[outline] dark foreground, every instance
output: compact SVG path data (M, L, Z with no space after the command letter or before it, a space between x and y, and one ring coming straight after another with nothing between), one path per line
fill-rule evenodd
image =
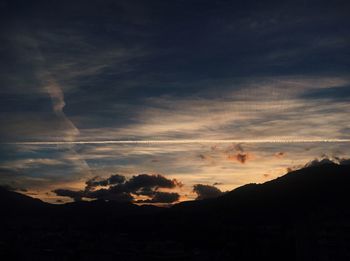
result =
M159 208L152 206L142 206L101 201L72 203L63 205L50 205L23 195L1 189L0 196L1 221L0 226L0 260L202 260L350 260L350 165L325 164L292 172L280 178L261 185L247 185L232 191L217 199L181 203L169 208Z

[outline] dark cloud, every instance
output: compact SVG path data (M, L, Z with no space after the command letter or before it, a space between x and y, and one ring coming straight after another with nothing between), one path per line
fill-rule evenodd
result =
M117 184L125 182L125 177L121 175L117 174L110 176L110 178L108 180L109 184Z
M97 176L87 181L86 182L86 187L88 190L95 187L100 186L106 186L111 185L124 183L125 181L125 177L121 175L117 174L113 175L112 174L109 178L105 179L101 179L101 178Z
M57 189L52 191L59 196L72 198L75 201L81 201L84 196L85 196L85 192L83 191L75 191L67 189Z
M94 199L105 200L110 200L122 202L129 202L133 201L133 197L129 193L121 192L116 192L110 189L99 189L94 191L84 190L77 191L66 189L57 189L53 191L55 194L59 196L72 198L75 201L80 201L84 198Z
M117 192L111 189L98 189L100 190L93 191L89 191L84 194L84 197L93 199L108 200L122 202L131 202L135 199L133 197L130 193L124 192Z
M174 188L180 184L176 179L171 180L161 175L157 175L139 174L141 175L134 176L129 180L125 183L125 187L129 190L132 191L137 191L143 188Z
M75 201L79 201L85 198L93 199L110 200L121 202L157 203L171 203L177 201L180 197L178 193L168 192L161 192L157 190L160 188L172 189L183 185L175 179L169 179L161 175L156 175L142 174L134 176L128 180L122 175L116 174L104 179L102 179L98 176L88 180L84 190L76 191L65 189L57 189L53 191L56 195L71 198ZM145 196L149 197L149 199L138 201L134 198L137 196ZM106 188L94 189L99 186L107 187Z
M209 185L197 184L193 186L193 190L197 195L197 196L196 200L200 200L210 198L214 198L219 196L223 194L217 187Z
M142 187L142 188L136 191L135 193L138 195L150 196L150 197L154 195L155 194L155 190L153 188L149 187Z
M85 182L86 183L86 187L88 190L95 187L100 186L106 186L108 185L108 181L106 180L99 180L99 177L97 176L95 177L94 177L90 179Z
M239 153L237 154L236 155L236 159L243 164L245 163L248 157L248 154Z
M155 192L152 198L150 199L144 200L140 200L136 202L140 203L173 203L179 200L180 196L178 193L174 192Z

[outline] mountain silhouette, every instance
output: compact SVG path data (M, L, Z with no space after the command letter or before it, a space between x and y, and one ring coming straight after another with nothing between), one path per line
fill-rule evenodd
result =
M144 260L252 260L260 259L275 260L350 260L350 212L347 201L350 197L350 165L342 165L328 163L315 166L311 166L291 172L274 180L261 184L249 184L230 191L217 198L183 202L166 209L149 205L138 206L133 204L108 201L77 202L58 205L52 205L15 192L0 189L1 228L0 243L0 259L5 260L93 260L97 259Z
M324 209L331 210L337 212L347 211L346 205L350 194L350 165L340 165L333 163L313 166L294 171L276 179L260 184L247 184L225 194L218 198L199 201L185 202L175 205L173 208L194 210L195 209L206 211L223 211L227 214L232 214L235 218L242 216L245 220L247 219L246 212L270 214L274 216L278 214L284 214L288 217L295 217L302 214L310 213Z
M0 186L0 205L1 209L9 212L10 211L18 211L33 210L33 208L39 208L44 207L50 205L38 199L34 198L12 191Z

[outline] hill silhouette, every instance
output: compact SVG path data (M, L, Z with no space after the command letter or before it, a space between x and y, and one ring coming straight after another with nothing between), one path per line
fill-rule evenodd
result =
M202 209L206 211L212 210L221 211L232 214L236 217L242 216L246 219L244 211L262 213L275 215L282 212L290 217L322 210L326 208L335 212L342 211L347 211L346 205L350 194L349 188L350 184L350 165L340 165L332 163L317 166L313 166L294 171L276 179L267 182L262 184L247 184L225 194L218 198L199 201L185 202L178 204L174 208Z
M291 172L281 177L262 184L250 184L240 187L217 198L184 202L177 204L170 208L163 208L152 206L138 206L133 204L98 200L90 202L77 202L60 205L52 205L15 192L0 189L1 228L0 245L0 258L19 260L94 260L98 258L107 259L134 260L249 260L266 258L270 260L350 260L350 212L347 201L350 197L350 165L342 165L328 163L315 166L311 166Z

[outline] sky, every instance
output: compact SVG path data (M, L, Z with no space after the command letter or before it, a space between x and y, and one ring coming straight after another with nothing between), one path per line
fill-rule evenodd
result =
M350 125L350 5L348 1L160 1L105 1L13 1L1 1L0 50L0 184L51 203L60 203L75 200L108 199L146 203L165 204L214 196L248 183L261 183L278 177L313 160L331 159L338 162L349 157Z

